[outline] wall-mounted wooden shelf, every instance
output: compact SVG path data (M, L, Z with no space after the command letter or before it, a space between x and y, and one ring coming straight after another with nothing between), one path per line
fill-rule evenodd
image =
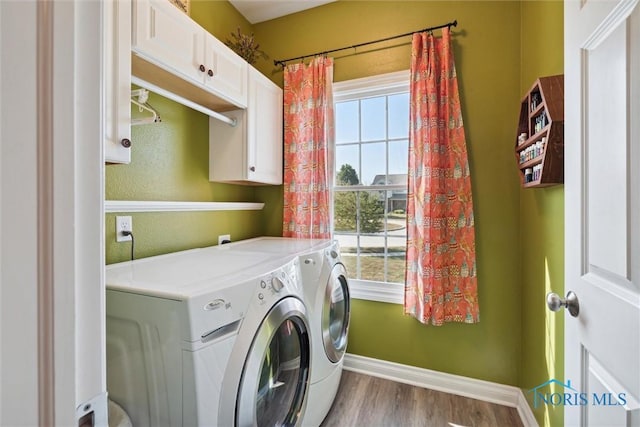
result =
M564 75L557 75L538 78L522 100L515 145L515 155L523 188L544 187L564 183Z

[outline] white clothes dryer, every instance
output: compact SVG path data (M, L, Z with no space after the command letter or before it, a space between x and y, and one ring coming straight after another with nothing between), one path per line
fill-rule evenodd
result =
M316 427L320 425L330 410L339 387L343 366L343 359L347 348L350 313L350 296L346 269L341 262L338 243L334 241L324 249L300 256L302 277L306 301L311 313L310 317L312 342L312 356L311 383L309 393L309 401L302 425Z
M311 334L311 381L308 403L303 420L304 426L318 426L327 415L336 396L342 374L343 360L347 345L350 314L350 300L346 268L341 262L338 242L325 239L298 239L274 237L260 237L225 245L229 251L250 251L264 253L278 254L286 259L294 256L299 258L304 290L304 300L310 312Z
M307 403L311 355L308 312L302 298L299 264L295 259L285 264L266 253L235 253L213 247L187 251L108 266L106 272L107 294L107 383L110 396L121 404L136 426L249 426L300 425Z

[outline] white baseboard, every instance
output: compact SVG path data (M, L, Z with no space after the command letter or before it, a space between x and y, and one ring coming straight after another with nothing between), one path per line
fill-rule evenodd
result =
M440 372L352 354L346 354L344 358L344 369L350 371L391 380L398 382L458 395L510 407L516 408L525 427L539 426L521 390L517 387Z

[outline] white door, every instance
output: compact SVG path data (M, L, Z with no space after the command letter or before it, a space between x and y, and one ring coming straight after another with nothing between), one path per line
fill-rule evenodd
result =
M565 381L573 390L564 389L564 393L579 393L565 404L565 425L640 426L640 184L640 8L637 0L573 0L565 3L565 100L566 290L575 292L580 304L578 317L565 316Z

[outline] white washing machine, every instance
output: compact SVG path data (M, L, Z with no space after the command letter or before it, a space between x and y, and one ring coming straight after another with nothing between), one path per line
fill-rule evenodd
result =
M187 251L108 266L106 272L107 294L107 383L109 394L129 415L134 426L249 426L300 425L306 407L310 376L311 355L308 313L303 298L298 260L294 259L284 264L270 254L226 251L214 247Z
M299 239L268 237L261 237L225 245L229 251L253 251L263 253L281 254L284 258L294 256L299 258L304 290L304 300L310 312L312 357L311 362L311 383L309 393L309 399L303 420L304 426L318 426L327 415L335 398L339 386L347 343L350 309L350 301L346 269L340 260L338 241L311 239Z

